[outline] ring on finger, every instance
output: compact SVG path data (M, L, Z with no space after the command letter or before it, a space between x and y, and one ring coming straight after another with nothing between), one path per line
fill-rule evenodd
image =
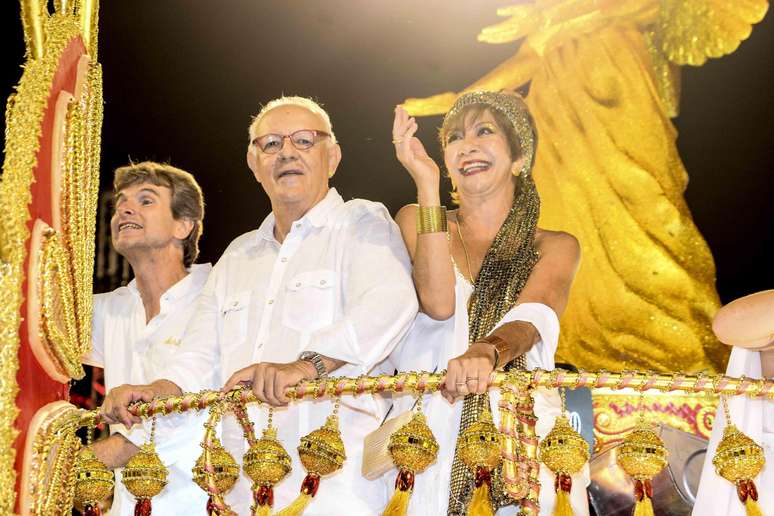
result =
M394 138L392 141L393 144L401 144L403 142L403 138Z
M472 381L476 381L474 382L479 383L479 378L477 377L467 377L465 383L471 382Z
M467 382L455 382L455 385L458 386L462 386L466 385Z

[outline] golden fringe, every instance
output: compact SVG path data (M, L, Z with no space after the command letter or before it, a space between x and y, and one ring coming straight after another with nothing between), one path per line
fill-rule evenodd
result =
M382 516L406 516L409 503L412 491L410 490L401 490L396 487L394 494L382 514Z
M563 490L564 489L559 489L556 494L556 503L554 511L553 516L573 516L573 512L572 507L570 501L570 493Z
M647 495L644 495L641 501L639 501L635 504L635 508L633 516L654 516L654 512L651 500Z
M494 511L490 501L489 490L489 485L485 482L483 482L480 487L476 488L475 490L469 506L467 516L494 516Z
M271 516L271 507L267 504L268 505L263 505L258 507L256 511L254 512L254 516Z
M762 511L758 503L750 497L748 497L745 503L746 515L749 516L764 516Z
M300 516L312 500L312 496L302 493L288 506L277 513L276 516Z

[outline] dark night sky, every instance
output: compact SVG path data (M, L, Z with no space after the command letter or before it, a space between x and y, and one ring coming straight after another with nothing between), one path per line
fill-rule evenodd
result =
M495 10L514 1L393 1L387 2L330 0L325 2L117 0L101 2L99 57L105 73L105 118L103 134L102 181L107 187L114 169L131 159L167 160L196 174L204 190L208 208L202 245L202 260L214 261L232 238L255 227L268 212L268 201L244 163L247 124L262 103L283 93L313 96L322 102L331 115L345 157L333 183L346 198L361 197L382 201L394 212L414 196L413 184L394 158L390 137L392 107L406 97L427 95L462 88L513 54L517 45L487 45L476 42L476 34L484 26L498 21ZM691 179L686 195L697 224L713 251L718 267L718 288L724 302L758 290L773 288L774 218L770 204L774 195L774 54L774 16L770 13L735 53L697 69L683 69L682 114L674 121L680 133L678 145ZM17 2L5 1L0 9L0 26L11 44L4 46L0 93L5 99L20 76L24 50ZM440 119L421 119L420 137L437 156L434 131Z

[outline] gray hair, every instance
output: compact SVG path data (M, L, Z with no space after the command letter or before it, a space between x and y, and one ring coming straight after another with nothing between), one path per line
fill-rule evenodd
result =
M320 117L324 123L325 129L330 135L330 141L335 144L337 142L328 113L316 102L312 99L298 96L282 96L269 102L263 106L257 115L253 119L248 129L248 133L250 141L257 136L255 132L258 126L266 114L273 109L284 106L295 106L303 108Z

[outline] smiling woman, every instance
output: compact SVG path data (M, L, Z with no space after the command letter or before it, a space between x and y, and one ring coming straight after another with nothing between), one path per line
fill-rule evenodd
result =
M437 462L416 478L418 496L411 498L408 514L465 514L473 503L488 499L478 492L482 484L454 453L457 437L497 406L497 393L486 394L491 372L508 367L553 369L559 330L558 317L564 310L580 256L578 241L569 234L543 230L537 227L540 203L531 174L537 142L533 121L522 98L514 94L481 91L462 95L447 115L440 132L445 165L454 186L458 209L450 212L447 224L445 207L440 206L440 170L415 135L418 125L399 105L392 130L397 156L416 184L419 205L404 206L396 218L413 263L413 276L422 312L395 357L399 370L447 370L444 389L425 405L425 413L441 444ZM556 391L536 392L537 435L545 437L561 407ZM500 472L495 469L486 484L496 508L514 503L504 495L499 484ZM576 488L572 503L576 515L589 514L584 491ZM548 515L556 503L556 493L541 489L539 504ZM540 483L553 482L550 472L541 469ZM583 486L589 481L586 469L575 476ZM464 396L464 403L447 403L439 399L442 394L448 402Z

